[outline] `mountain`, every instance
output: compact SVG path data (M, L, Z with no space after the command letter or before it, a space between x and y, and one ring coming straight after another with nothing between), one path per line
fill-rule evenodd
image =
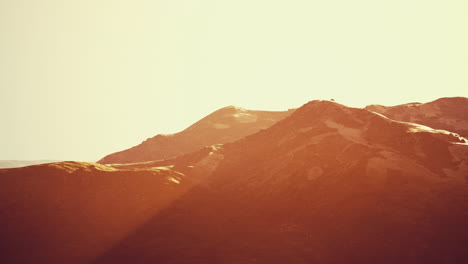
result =
M186 167L210 165L197 185L165 210L151 219L108 252L93 263L464 263L468 258L466 248L468 229L465 224L468 219L468 141L454 133L410 123L395 121L366 110L351 108L328 101L312 101L269 128L235 142L212 148L194 162L185 157ZM180 169L185 165L183 160L173 159Z
M61 162L13 169L0 169L0 263L89 263L112 247L117 242L143 224L155 214L168 206L189 188L182 180L185 176L166 167L142 169L122 170L94 163L72 162Z
M298 263L464 263L468 258L466 247L468 239L468 140L452 132L390 119L382 115L362 109L351 108L329 101L311 101L268 128L233 142L208 146L171 159L120 164L109 166L92 163L65 162L14 169L0 170L0 263L113 263Z
M428 103L412 103L394 106L391 107L379 105L368 105L365 109L382 114L392 119L421 124L435 128L455 132L465 137L468 137L468 98L460 97L454 97L450 98L441 98Z
M34 165L49 163L58 162L57 160L0 160L0 168L13 168L29 166Z
M269 111L260 111L248 110L233 106L229 106L216 111L202 119L183 131L175 134L163 135L158 135L147 140L136 146L126 150L111 154L98 161L98 163L106 164L139 162L166 159L171 158L194 151L206 146L231 142L269 127L273 124L291 114L293 110L279 112Z

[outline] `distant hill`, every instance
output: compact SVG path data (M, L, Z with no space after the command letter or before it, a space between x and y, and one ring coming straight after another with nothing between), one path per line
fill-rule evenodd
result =
M462 97L452 97L448 98L441 98L428 103L411 103L394 106L370 105L364 109L382 114L392 119L422 124L433 128L446 130L454 132L468 138L468 98Z
M12 168L23 167L33 165L44 164L48 163L59 162L56 160L0 160L0 168Z
M197 150L206 146L231 142L242 138L246 136L267 128L273 124L291 114L294 110L286 111L259 111L249 110L233 106L229 106L216 111L202 119L183 131L175 134L163 135L158 135L147 140L132 148L108 155L97 162L104 164L123 163L151 161L171 158Z

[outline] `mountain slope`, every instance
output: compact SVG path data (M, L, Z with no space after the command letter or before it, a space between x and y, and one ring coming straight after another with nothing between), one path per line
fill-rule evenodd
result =
M313 101L296 110L294 114L265 130L212 151L212 155L222 157L213 172L208 174L202 183L188 192L169 208L151 220L94 263L338 263L460 263L468 258L465 246L468 239L468 229L464 224L468 219L468 145L465 139L447 131L435 130L415 124L394 121L366 110L350 108L328 101Z
M467 260L468 222L468 140L450 132L394 120L366 110L351 108L328 101L311 101L287 117L266 129L231 143L213 145L172 159L107 166L93 163L64 162L14 169L0 170L0 263L178 263L415 263L463 263Z
M183 131L175 134L165 135L158 135L143 142L141 144L126 150L111 154L98 161L103 164L139 162L166 159L171 158L197 150L205 146L216 144L220 144L234 141L268 127L292 113L292 110L283 112L263 111L258 111L248 110L232 106L229 106L218 110L197 122Z
M120 170L99 164L75 162L62 162L14 169L0 169L0 263L89 263L112 247L116 243L180 197L191 186L185 182L184 175L173 171L168 168L155 168L128 170Z
M453 97L451 98L441 98L429 103L412 103L394 106L391 107L378 105L370 105L365 108L367 110L383 114L391 119L422 124L428 126L439 129L443 129L457 133L465 137L468 137L468 98L460 97Z

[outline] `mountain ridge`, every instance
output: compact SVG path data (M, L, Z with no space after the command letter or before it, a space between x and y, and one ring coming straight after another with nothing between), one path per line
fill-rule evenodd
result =
M420 124L439 129L442 129L457 133L464 137L468 137L468 98L462 97L443 97L427 103L411 103L393 106L371 105L366 106L365 109L370 111L377 112L395 120L405 121Z
M159 160L171 158L194 151L206 146L216 144L231 142L258 131L266 128L293 112L293 110L283 111L263 111L249 110L234 106L227 106L216 111L201 119L184 130L174 134L160 134L146 140L140 144L129 149L110 154L98 161L98 163L110 164L115 163L122 163L141 162Z

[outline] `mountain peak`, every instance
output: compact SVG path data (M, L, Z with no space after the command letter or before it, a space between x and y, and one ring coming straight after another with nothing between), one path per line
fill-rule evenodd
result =
M317 111L321 113L325 113L328 111L336 112L339 111L343 111L349 113L350 109L354 109L354 108L346 106L331 100L312 100L314 101L310 101L302 106L299 110L302 108L303 110L301 111Z
M214 119L221 118L228 116L231 116L238 113L250 112L253 110L250 110L239 107L232 105L231 105L219 109L213 112L201 120L212 118L210 119Z
M181 132L169 135L157 135L144 141L139 145L129 149L111 154L103 158L98 162L107 164L114 163L122 163L152 161L163 159L167 159L192 152L209 145L226 143L234 141L268 127L292 113L292 111L258 111L246 109L232 105L217 110L193 124L189 127Z
M304 106L322 106L320 107L329 106L340 106L347 107L345 106L340 104L333 100L312 100L305 104Z
M361 109L349 107L330 100L314 100L305 104L294 112L285 122L291 123L289 125L293 127L302 126L316 126L320 123L331 121L341 124L347 127L352 127L357 128L367 122L372 116L368 111Z
M240 111L245 111L246 109L233 105L228 105L230 106L227 106L221 109L230 109Z

